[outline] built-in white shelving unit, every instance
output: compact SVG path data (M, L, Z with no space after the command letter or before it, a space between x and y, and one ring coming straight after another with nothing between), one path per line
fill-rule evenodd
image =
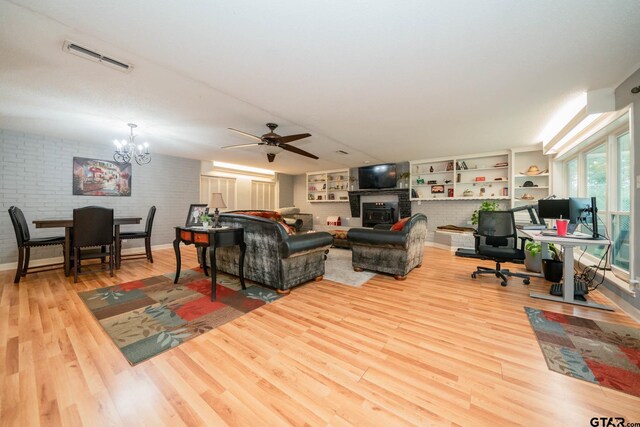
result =
M309 202L348 202L348 193L350 181L348 168L336 170L313 172L307 173L307 193Z
M550 189L549 157L544 155L540 149L536 148L530 148L526 149L513 149L511 154L512 172L513 189L512 194L512 206L519 206L536 203L540 199L548 196ZM533 166L537 167L541 173L537 174L528 174L527 170Z
M492 200L510 200L510 151L495 152L455 157L410 161L410 182L411 200Z

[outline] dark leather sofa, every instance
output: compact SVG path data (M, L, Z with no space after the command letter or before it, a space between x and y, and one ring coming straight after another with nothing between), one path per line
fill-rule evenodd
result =
M334 240L329 233L322 232L292 235L288 235L284 228L278 221L251 215L228 213L224 213L219 216L221 226L240 226L244 228L244 238L247 245L244 266L244 277L276 289L281 292L287 292L293 287L314 279L321 279L325 270L325 254ZM216 261L218 269L231 274L238 275L239 247L220 248L216 249Z
M352 263L354 270L358 271L363 269L376 271L391 274L398 280L403 280L413 268L421 266L423 259L424 246L427 230L427 217L422 214L415 214L407 222L401 231L396 231L376 229L354 228L349 230L347 237L352 246Z

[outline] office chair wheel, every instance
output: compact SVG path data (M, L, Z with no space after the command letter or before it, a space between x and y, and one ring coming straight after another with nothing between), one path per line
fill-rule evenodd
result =
M530 284L530 280L528 279L524 279L523 282L525 285L529 285Z
M505 287L509 284L505 281L502 281L501 284L501 286Z
M475 279L477 276L475 272L471 274L471 278Z

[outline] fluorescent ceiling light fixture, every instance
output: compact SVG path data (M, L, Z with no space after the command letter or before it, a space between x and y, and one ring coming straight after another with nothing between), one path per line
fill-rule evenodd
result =
M587 94L584 92L569 101L559 110L545 127L538 138L543 142L543 147L549 144L549 142L553 140L579 112L587 106Z
M213 161L214 168L220 168L229 170L242 171L261 174L274 176L275 172L271 170L264 169L241 165L217 161Z

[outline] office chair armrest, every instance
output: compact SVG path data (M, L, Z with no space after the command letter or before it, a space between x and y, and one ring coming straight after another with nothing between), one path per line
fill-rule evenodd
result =
M475 245L475 251L477 254L479 249L480 243L480 239L482 236L476 231L473 233Z

